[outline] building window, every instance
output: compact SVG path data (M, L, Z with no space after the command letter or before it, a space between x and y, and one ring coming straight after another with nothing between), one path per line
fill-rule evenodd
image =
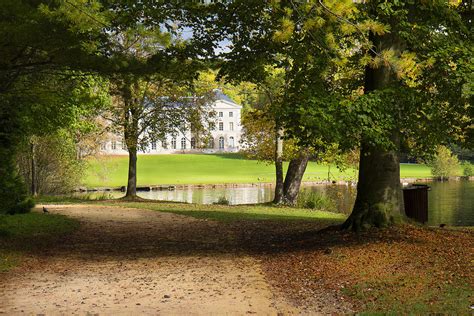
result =
M162 141L162 145L163 149L168 149L168 145L166 141Z
M182 150L186 149L186 138L183 137L181 140L181 148Z
M214 129L215 131L216 126L214 122L210 122L209 125L209 130L213 131Z
M229 122L229 130L232 131L234 130L234 123L233 122Z
M117 145L116 141L112 141L111 145L111 149L114 150L116 150L117 146Z
M230 137L229 140L229 147L232 148L234 147L234 137Z
M222 149L220 150L224 149L224 137L219 137L219 149Z
M223 117L223 112L219 112L218 116L219 114L219 117Z
M156 150L157 149L157 145L156 141L155 141L151 143L152 150Z
M224 126L223 122L219 122L219 131L223 131L224 130Z
M106 150L106 143L101 143L100 147L102 151L103 150Z
M211 138L209 139L208 148L213 149L214 149L215 145L214 138Z
M126 150L127 148L125 140L124 142L123 140L121 146L122 150Z
M176 138L172 138L171 143L171 145L172 149L176 149L176 146L177 142Z
M229 117L233 117L233 112L229 112Z
M196 141L194 137L192 137L191 140L191 149L195 149L196 147Z

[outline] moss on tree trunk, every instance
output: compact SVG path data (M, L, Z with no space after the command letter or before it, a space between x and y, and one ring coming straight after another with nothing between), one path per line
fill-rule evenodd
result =
M403 213L403 201L400 180L400 171L399 156L397 150L384 150L364 144L361 149L361 155L359 169L359 178L357 186L357 194L355 204L351 214L343 225L342 229L349 229L357 231L370 227L375 227L382 228L390 225L400 218Z

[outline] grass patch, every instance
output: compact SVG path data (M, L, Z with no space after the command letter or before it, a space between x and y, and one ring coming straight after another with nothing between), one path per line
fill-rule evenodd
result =
M184 155L143 155L138 157L137 168L138 168L137 179L139 186L167 184L205 184L228 183L250 183L273 182L275 178L274 164L268 164L254 160L245 159L239 154L206 155L202 154L186 154ZM114 187L126 185L127 180L128 156L105 156L97 160L89 160L89 166L83 184L88 187ZM431 177L430 168L424 165L414 164L401 164L401 178L424 178ZM310 162L305 173L303 181L316 181L327 180L328 174L328 166ZM355 169L349 169L343 172L339 171L335 166L331 166L331 180L354 180L357 175ZM285 163L285 170L289 164ZM462 174L461 168L458 175Z
M393 315L426 315L431 314L454 315L467 315L471 304L471 297L473 289L465 281L459 280L452 284L444 284L431 279L422 281L424 285L420 285L420 280L400 277L380 281L376 281L365 283L360 283L350 288L342 291L347 295L352 297L362 302L366 302L363 307L360 315L378 315L381 313ZM417 295L405 295L401 296L401 292L411 286L418 286L420 291ZM425 286L429 283L432 286Z
M110 205L146 209L188 216L199 219L210 219L225 222L229 222L245 220L263 220L286 221L298 220L339 222L345 219L348 215L322 211L312 211L303 209L283 207L276 207L269 205L239 205L235 206L215 205L204 205L179 203L129 202L111 202L105 204Z
M0 215L0 236L3 238L23 238L42 237L56 235L66 233L71 231L78 227L78 222L63 215L49 214L45 214L34 212L26 214L10 215Z
M138 171L137 180L139 186L167 184L206 184L229 183L250 183L271 182L275 181L275 168L273 164L268 164L254 160L245 159L242 155L236 154L205 155L201 154L188 154L184 155L143 155L138 157L137 167ZM104 156L99 159L90 160L86 176L83 184L88 187L117 187L127 184L128 156ZM400 174L402 178L432 178L429 166L417 164L400 164ZM310 162L306 170L303 181L315 181L328 180L328 166ZM355 180L357 175L356 170L348 169L343 172L339 171L336 166L331 166L331 180ZM463 171L460 167L457 174L462 175ZM284 168L288 168L288 163L285 163Z
M138 168L137 177L138 185L181 184L204 184L227 183L243 183L274 182L274 166L266 163L245 159L239 154L206 155L202 154L187 154L185 155L143 155L138 157L137 168ZM91 160L85 179L84 185L88 187L113 186L125 185L127 180L128 156L108 156L98 160ZM327 178L327 166L310 163L305 176L305 181L314 181ZM333 176L337 178L346 177L349 173L341 173L332 167Z
M97 201L110 200L115 198L109 192L92 192L94 193L63 195L51 196L45 195L47 196L39 196L34 198L36 204L75 204L88 203Z
M28 214L6 215L0 215L0 271L6 271L14 267L21 261L21 257L27 252L33 250L44 242L47 242L59 236L70 232L77 228L79 224L77 221L61 215L49 214L45 215L40 213L33 212Z

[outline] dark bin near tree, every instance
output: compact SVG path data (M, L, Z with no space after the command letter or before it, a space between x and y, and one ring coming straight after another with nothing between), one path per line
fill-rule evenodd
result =
M403 189L403 193L405 212L406 216L415 220L422 223L426 223L428 220L428 194L429 186L427 185L415 184L410 186Z

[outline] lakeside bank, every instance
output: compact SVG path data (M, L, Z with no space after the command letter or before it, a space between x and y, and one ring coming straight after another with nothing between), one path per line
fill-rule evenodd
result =
M137 186L137 192L162 191L167 191L189 189L206 189L229 188L269 187L275 187L275 182L261 182L259 183L229 183L207 184L167 184L143 186ZM126 192L126 186L104 187L94 187L90 188L82 186L75 189L74 192L109 192L113 191L118 192ZM332 185L336 185L357 186L357 181L345 181L341 180L337 181L330 181L325 180L321 181L303 181L301 186ZM407 185L420 182L427 183L436 181L440 181L433 177L428 178L401 178L400 181L402 185ZM449 177L442 181L474 181L474 177L465 177L457 176L455 177Z

